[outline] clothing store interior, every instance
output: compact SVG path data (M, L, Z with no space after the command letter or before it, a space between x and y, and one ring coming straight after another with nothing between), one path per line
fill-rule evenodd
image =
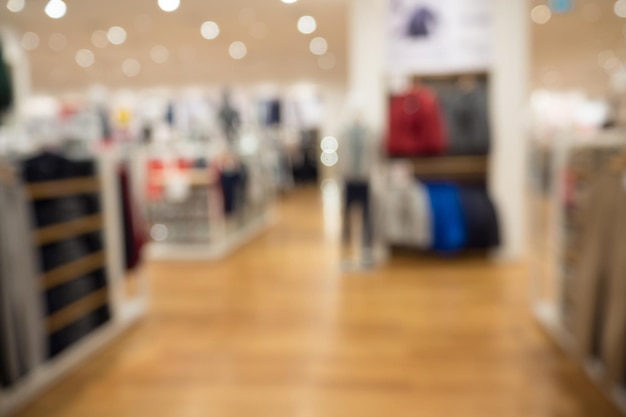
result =
M0 417L356 417L619 417L626 413L626 0L0 0Z

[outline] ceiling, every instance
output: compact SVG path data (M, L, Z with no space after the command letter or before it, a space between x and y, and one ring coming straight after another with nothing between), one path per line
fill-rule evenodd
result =
M580 90L597 97L604 97L611 93L611 75L614 69L607 63L617 67L626 65L625 19L617 16L614 11L615 1L599 0L578 0L570 12L560 14L554 13L546 24L533 24L532 39L532 80L534 88L565 91ZM539 6L545 4L545 0L533 0L530 6Z
M347 0L300 0L294 4L285 4L278 0L182 0L178 10L168 13L161 10L155 0L66 0L67 14L59 20L49 18L44 12L47 0L26 0L26 6L21 12L13 13L3 5L0 9L0 24L11 28L20 36L28 31L36 33L40 41L37 48L28 52L32 74L33 90L37 92L58 92L82 89L94 84L103 84L113 88L161 86L270 83L286 84L303 81L326 83L344 83L346 76L346 42ZM121 26L127 31L127 41L123 44L96 48L91 40L94 31L107 29L112 26ZM328 42L328 52L336 58L333 69L319 67L320 58L332 62L332 57L321 58L309 52L309 42L316 36L324 37ZM298 18L304 15L312 15L317 21L317 30L311 36L300 33L297 28ZM220 35L215 40L206 40L201 36L200 27L204 21L216 21L220 27ZM82 68L76 62L76 53L82 49L89 49L95 54L95 62L90 68ZM245 42L248 52L242 60L231 59L228 46L235 41ZM136 77L129 77L122 72L123 61L135 58L141 65L141 71ZM150 52L156 44L168 48L169 56L167 62L161 64L153 62ZM51 50L49 39L57 33L67 37L67 45L60 51Z

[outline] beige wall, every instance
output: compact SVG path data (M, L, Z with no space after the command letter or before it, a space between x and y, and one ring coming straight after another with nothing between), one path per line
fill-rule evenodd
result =
M542 25L532 23L532 87L554 90L563 90L582 89L592 96L605 96L609 91L609 76L607 70L601 67L598 58L600 52L608 50L613 51L620 60L626 61L626 19L617 17L613 10L614 0L573 0L575 4L574 10L565 14L553 14L549 22ZM546 0L533 0L533 6L546 4Z

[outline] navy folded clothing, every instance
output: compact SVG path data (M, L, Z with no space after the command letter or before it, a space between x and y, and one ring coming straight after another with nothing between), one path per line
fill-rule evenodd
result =
M485 189L481 188L462 188L460 191L460 198L467 234L466 247L476 249L489 249L497 247L501 244L500 235L499 224L496 210Z

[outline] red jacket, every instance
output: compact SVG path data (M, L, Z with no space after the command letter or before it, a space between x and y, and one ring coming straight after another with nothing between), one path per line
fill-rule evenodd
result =
M390 156L406 156L436 154L441 154L446 150L447 137L442 116L437 97L433 91L425 87L419 87L399 96L391 97L390 104L389 133L387 143L387 150Z

